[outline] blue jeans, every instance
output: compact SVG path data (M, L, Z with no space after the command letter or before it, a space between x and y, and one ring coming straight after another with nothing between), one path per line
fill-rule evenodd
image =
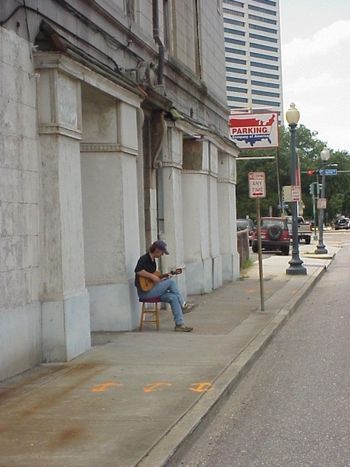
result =
M159 297L161 301L170 304L174 319L176 325L180 325L184 323L182 308L184 301L182 296L177 287L176 282L171 278L169 278L156 283L150 291L144 292L138 289L138 294L139 298L143 299Z

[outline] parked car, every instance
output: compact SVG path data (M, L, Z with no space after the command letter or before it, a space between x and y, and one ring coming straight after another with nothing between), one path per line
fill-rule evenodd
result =
M249 245L251 245L252 241L253 234L255 230L255 228L254 223L252 219L237 219L236 223L237 227L237 231L241 231L247 229L248 229Z
M306 244L310 244L311 242L312 230L311 231L312 226L310 222L306 222L302 216L297 216L298 228L298 243L299 241L304 240ZM292 237L292 216L287 216L288 226L290 234L291 239Z
M279 217L262 217L261 220L261 235L262 249L270 251L281 251L285 255L289 255L290 245L290 236L288 227L287 218ZM252 245L252 249L254 253L258 253L258 242L257 231L255 231L253 236Z
M334 226L336 231L337 230L346 229L346 230L350 229L350 219L345 217L343 217L338 219L337 219Z

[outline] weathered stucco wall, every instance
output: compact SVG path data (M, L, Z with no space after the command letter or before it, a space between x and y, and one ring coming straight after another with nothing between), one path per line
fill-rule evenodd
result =
M140 0L135 3L115 0L57 2L53 0L28 0L14 9L12 0L0 0L6 30L0 28L0 233L0 380L43 361L63 361L73 358L90 347L90 330L130 330L137 326L140 309L133 284L133 270L139 254L158 236L164 236L171 251L163 266L186 265L185 273L177 279L184 294L208 292L237 276L238 261L234 227L235 179L232 166L236 151L222 136L228 136L221 7L213 0L159 2L159 33L166 46L162 85L157 82L157 67L161 60L159 45L153 36L152 0ZM172 105L187 118L174 119L169 110ZM159 130L167 127L163 140L158 142ZM38 43L33 61L32 54L34 40ZM157 165L153 159L159 148Z
M39 187L36 109L36 82L28 43L15 34L0 27L0 205L0 375L0 379L24 370L40 361L41 345L41 324L39 296Z

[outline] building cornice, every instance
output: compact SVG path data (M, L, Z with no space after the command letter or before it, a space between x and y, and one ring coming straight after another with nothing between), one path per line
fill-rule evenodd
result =
M138 150L134 148L119 144L113 143L89 143L85 142L80 144L81 152L84 153L111 153L116 154L121 153L136 156L138 155Z
M124 81L118 80L117 76L104 77L100 71L95 70L78 61L67 56L66 54L58 52L34 52L34 58L35 68L38 72L42 69L57 69L66 74L90 85L128 104L139 108L144 97L144 93L135 86L135 89L125 87Z

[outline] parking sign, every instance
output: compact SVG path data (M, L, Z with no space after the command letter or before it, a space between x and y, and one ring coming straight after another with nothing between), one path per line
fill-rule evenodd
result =
M249 186L249 197L252 198L265 198L266 196L266 188L265 173L263 172L249 172L248 176Z

